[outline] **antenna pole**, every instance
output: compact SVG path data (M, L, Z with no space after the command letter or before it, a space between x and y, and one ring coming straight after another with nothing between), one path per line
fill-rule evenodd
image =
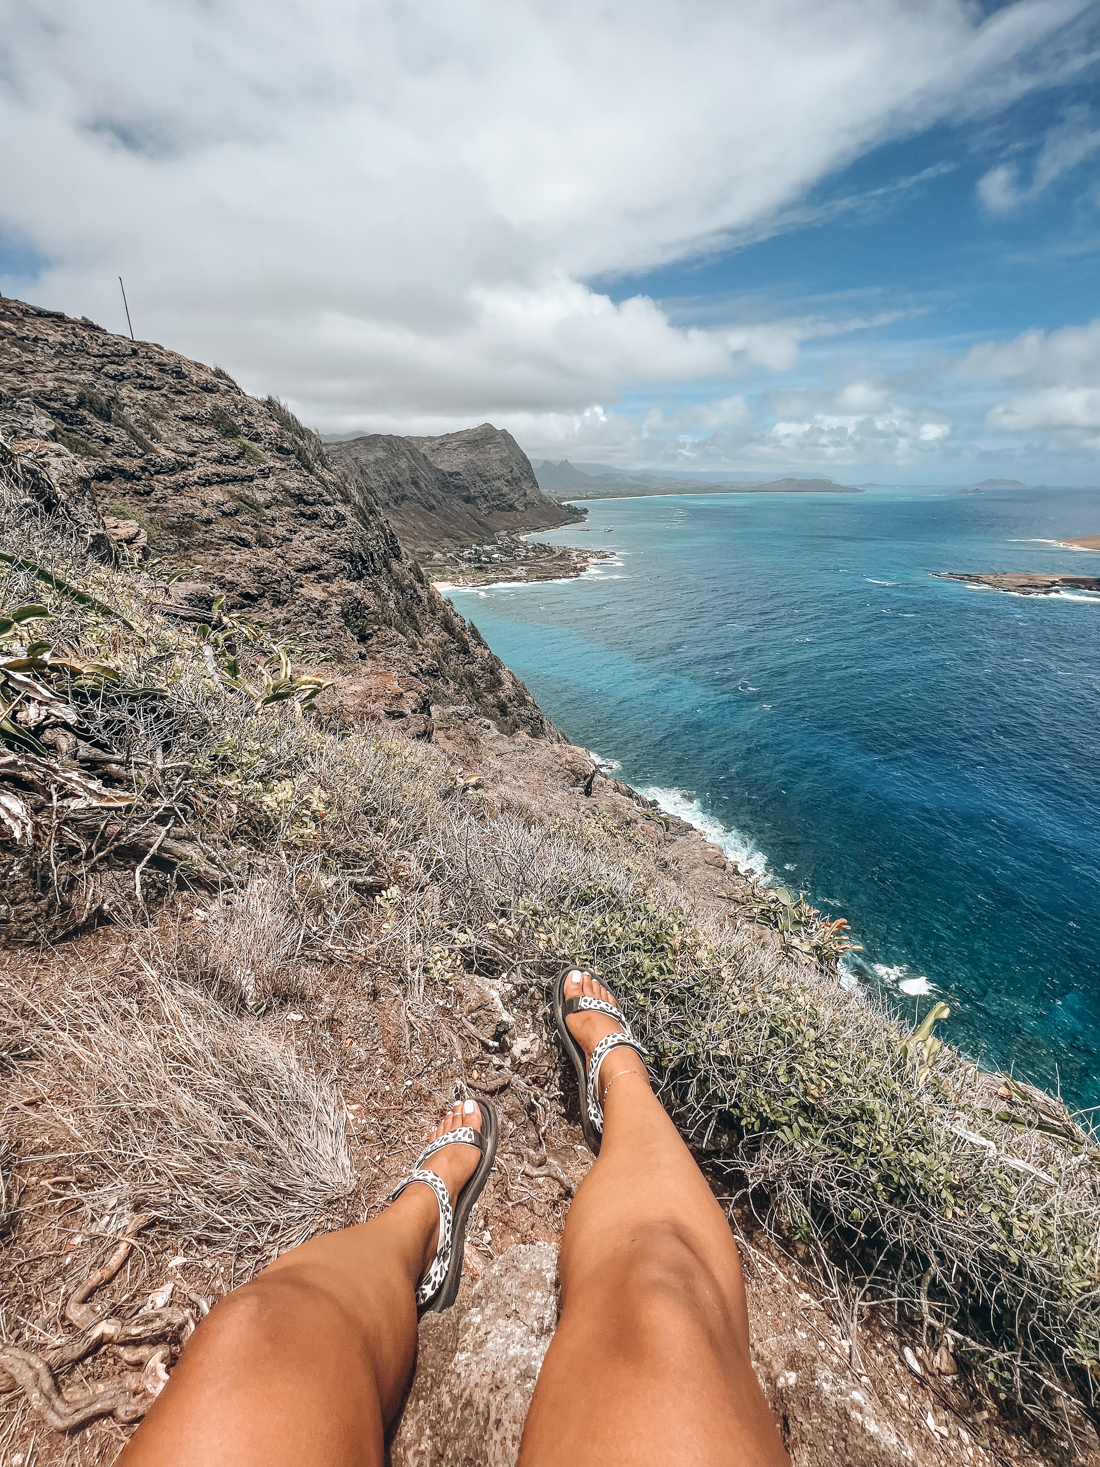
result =
M132 341L135 341L124 285L121 276L118 276L123 299L125 311Z

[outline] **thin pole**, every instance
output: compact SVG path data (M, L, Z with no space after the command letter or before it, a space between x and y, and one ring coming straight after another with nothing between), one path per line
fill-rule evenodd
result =
M122 277L118 276L123 298L125 311L132 341L135 340L124 287Z

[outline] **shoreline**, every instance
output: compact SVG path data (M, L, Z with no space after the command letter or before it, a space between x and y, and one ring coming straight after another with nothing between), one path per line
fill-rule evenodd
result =
M505 557L490 570L472 569L465 573L449 566L447 579L435 579L429 564L424 566L432 585L442 594L454 590L485 590L503 586L514 588L543 583L562 582L582 577L595 563L617 559L618 551L567 546L536 546L530 548L547 552L535 556Z
M1093 552L1100 552L1100 535L1093 535L1053 541L1059 547L1076 551Z

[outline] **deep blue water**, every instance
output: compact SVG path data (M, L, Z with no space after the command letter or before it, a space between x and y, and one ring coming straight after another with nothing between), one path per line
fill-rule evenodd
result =
M1100 491L1020 491L961 496L951 491L896 490L837 495L687 496L589 503L589 533L571 528L538 538L617 551L619 561L571 582L451 593L451 598L572 740L621 765L621 777L709 831L733 855L809 892L816 906L848 919L865 950L852 972L908 1016L943 996L953 1009L945 1034L975 1057L1060 1089L1072 1105L1100 1104L1100 599L1025 598L930 578L929 571L1053 570L1100 575L1100 555L1060 550L1042 539L1100 533Z

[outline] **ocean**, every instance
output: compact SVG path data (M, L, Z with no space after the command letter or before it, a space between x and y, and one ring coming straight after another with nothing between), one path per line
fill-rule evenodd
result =
M942 997L953 1011L942 1033L975 1059L1054 1088L1075 1108L1100 1105L1100 596L1023 597L931 578L930 571L1030 570L1100 575L1100 554L1058 549L1052 539L1100 533L1100 490L955 491L874 489L861 494L676 496L588 502L588 533L574 526L536 538L615 552L615 557L571 581L450 592L451 601L531 690L553 722L630 784L696 825L742 865L807 894L827 915L847 917L864 952L848 960L850 977L908 1020Z

